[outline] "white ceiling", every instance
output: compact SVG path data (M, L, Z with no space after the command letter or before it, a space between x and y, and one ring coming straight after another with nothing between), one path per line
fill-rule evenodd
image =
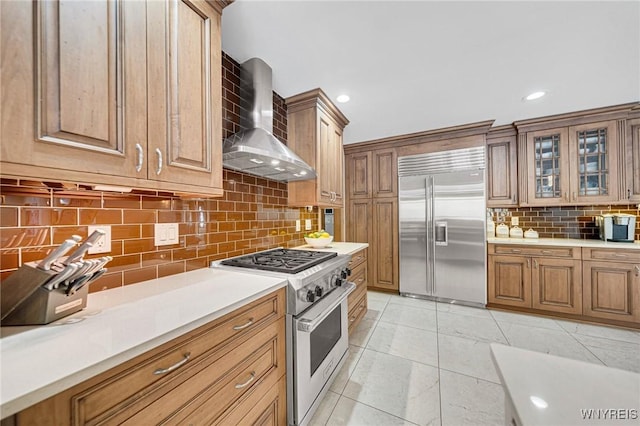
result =
M511 123L516 120L636 101L640 101L640 1L611 1L589 2L565 1L546 2L532 1L491 2L481 1L289 1L237 0L223 11L222 46L224 51L239 62L259 56L273 68L273 89L284 98L318 87L322 88L332 100L344 92L351 97L351 102L337 105L351 121L345 131L345 144L492 119L496 125ZM540 89L549 91L549 95L532 102L522 102L525 95Z

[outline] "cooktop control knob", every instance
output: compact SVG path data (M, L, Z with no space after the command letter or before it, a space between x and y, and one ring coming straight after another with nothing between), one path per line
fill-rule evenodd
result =
M321 287L317 285L315 288L315 294L317 297L321 297L323 295L323 291L322 287Z
M345 268L346 271L348 276L350 276L352 274L352 270L351 269L347 267L348 268Z
M337 278L336 281L336 286L342 286L343 282L344 284L344 279L342 278Z
M342 279L346 279L348 275L346 270L342 270L340 274L340 275Z
M309 302L314 302L315 300L315 294L312 290L308 290L306 294L306 301Z

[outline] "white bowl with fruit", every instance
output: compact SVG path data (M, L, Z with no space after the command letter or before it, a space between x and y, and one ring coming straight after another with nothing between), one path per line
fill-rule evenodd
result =
M318 231L303 235L307 244L315 248L320 248L327 247L333 240L333 236L323 230Z

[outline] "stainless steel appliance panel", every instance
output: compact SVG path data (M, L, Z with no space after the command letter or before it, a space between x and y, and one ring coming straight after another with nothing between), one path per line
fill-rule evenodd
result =
M401 291L418 295L432 295L432 288L431 271L428 267L427 257L433 253L427 253L428 244L431 228L427 223L427 211L430 206L427 203L427 191L431 189L429 176L406 176L399 178L399 201L398 205L399 223L399 238L400 242L399 249L400 281L399 285Z
M485 257L485 211L484 172L480 170L437 174L433 175L433 203L435 238L434 286L433 294L440 298L482 304L486 304Z

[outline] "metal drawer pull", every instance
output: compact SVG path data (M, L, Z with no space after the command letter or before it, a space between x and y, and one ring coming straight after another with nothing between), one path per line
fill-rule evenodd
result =
M183 359L177 363L165 369L157 369L152 373L155 375L160 375L168 373L175 370L185 364L190 358L190 352L189 352L185 354Z
M531 259L527 259L527 268L530 268L531 264L530 261L531 263Z
M552 254L553 252L549 250L542 250L541 253L544 254Z
M236 389L240 389L245 387L251 383L255 378L255 371L252 371L250 374L250 378L245 382L240 384L236 384L235 387Z
M136 163L136 164L135 168L136 172L140 172L142 168L143 164L144 155L142 146L138 143L137 143L135 147L137 152Z
M233 329L234 330L238 331L246 328L253 324L254 318L249 318L248 322L246 324L239 326L234 326Z
M156 152L158 160L158 165L156 170L156 174L159 175L161 173L163 166L163 160L162 151L158 148L156 148L155 152Z
M640 276L640 267L636 265L634 269L635 271L635 275L636 277Z
M628 256L626 254L614 253L613 256L619 258L627 258Z
M533 264L534 262L534 269L537 269L538 268L538 264L537 260L534 259Z
M522 251L519 249L511 249L511 252L514 253L519 253Z

